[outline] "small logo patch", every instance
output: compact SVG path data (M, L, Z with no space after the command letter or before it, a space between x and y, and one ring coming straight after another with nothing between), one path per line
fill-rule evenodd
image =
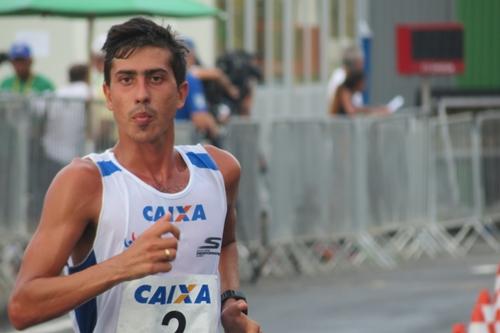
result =
M208 237L210 238L206 238L204 245L200 246L197 250L196 256L198 257L202 257L206 255L220 255L220 250L222 238L218 237Z

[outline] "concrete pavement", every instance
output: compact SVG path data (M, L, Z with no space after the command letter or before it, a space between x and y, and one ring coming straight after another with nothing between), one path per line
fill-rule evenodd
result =
M268 279L259 283L255 286L246 286L245 289L250 296L251 313L263 326L264 332L281 333L294 333L305 332L328 333L334 332L345 333L449 333L454 322L468 322L473 305L479 292L483 287L493 291L497 264L500 255L487 250L474 253L464 258L441 257L433 260L424 258L418 261L402 263L396 269L386 270L375 267L362 267L358 269L340 270L314 277L299 277L287 279Z

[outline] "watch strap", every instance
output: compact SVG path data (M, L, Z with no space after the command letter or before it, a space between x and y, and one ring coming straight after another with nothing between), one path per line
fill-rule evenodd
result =
M247 301L246 297L243 292L235 290L225 290L221 295L221 306L223 305L226 300L231 298L237 300L244 300L245 302ZM244 314L248 314L246 310Z

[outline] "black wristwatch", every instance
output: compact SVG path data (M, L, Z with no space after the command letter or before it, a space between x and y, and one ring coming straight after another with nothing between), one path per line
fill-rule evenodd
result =
M221 307L227 299L231 298L237 300L244 300L245 302L247 301L246 297L243 292L234 290L225 290L221 295ZM246 310L244 314L248 314Z

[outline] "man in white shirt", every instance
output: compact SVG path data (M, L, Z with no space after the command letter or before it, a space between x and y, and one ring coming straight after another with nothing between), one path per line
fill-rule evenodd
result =
M188 333L215 332L221 325L226 333L261 333L260 325L247 316L248 305L244 296L239 290L238 251L236 236L236 212L237 192L241 169L238 161L228 152L212 146L175 146L174 120L176 111L183 106L189 88L186 79L185 47L170 27L163 27L148 19L137 17L111 27L104 48L106 52L104 90L107 108L112 112L118 128L119 139L114 146L102 153L75 159L58 173L46 194L40 222L26 250L8 305L9 318L14 327L21 330L72 311L75 331L99 333L118 332L165 332L174 330Z
M90 100L92 92L88 83L88 66L83 64L77 64L70 67L69 72L69 84L57 90L56 95L57 99L50 105L47 115L47 121L43 141L46 154L57 166L55 172L56 172L75 157L83 155L84 153L86 114L87 102ZM56 174L54 173L51 178Z

